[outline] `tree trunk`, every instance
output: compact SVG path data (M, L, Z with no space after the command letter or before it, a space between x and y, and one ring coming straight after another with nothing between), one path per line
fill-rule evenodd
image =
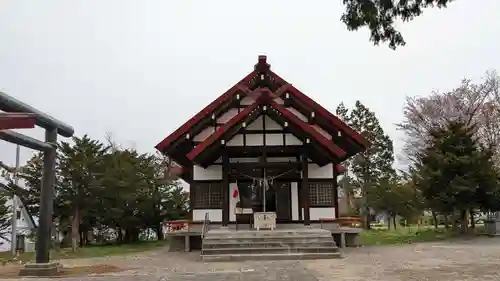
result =
M369 208L365 208L364 222L364 226L367 230L371 229L371 220L370 213L368 209Z
M164 240L163 227L161 224L157 226L155 231L156 231L157 238L159 241Z
M392 229L391 228L391 216L389 215L387 215L386 220L387 218L387 222L388 230Z
M448 229L450 226L449 215L447 214L443 214L444 220L444 224L446 229Z
M471 228L474 229L475 229L475 223L474 210L472 209L470 210L469 211L470 216L470 220Z
M80 223L79 214L79 210L78 206L73 206L73 210L71 218L71 235L72 253L76 252L79 244L80 233L79 230Z
M462 210L460 211L461 227L461 232L463 233L467 233L468 231L468 222L469 224L468 214L467 210Z
M394 230L398 229L397 228L397 223L396 216L393 216L393 222Z
M132 243L140 241L139 240L139 229L132 227L126 229L124 238L124 242L128 243Z
M122 228L118 227L116 231L117 231L117 239L116 239L118 243L122 243L123 241L123 233Z
M436 212L432 210L431 211L431 212L434 224L435 229L438 229L438 225L439 225Z

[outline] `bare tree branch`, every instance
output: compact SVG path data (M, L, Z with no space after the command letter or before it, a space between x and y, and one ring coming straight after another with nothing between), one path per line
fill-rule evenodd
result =
M500 151L496 151L500 140L500 78L495 71L488 71L482 82L478 84L473 83L467 79L462 80L460 86L447 93L433 92L430 96L424 97L408 97L404 109L404 121L396 126L405 133L405 145L403 151L404 155L408 160L412 161L416 155L427 143L427 138L429 130L433 127L442 125L447 122L457 119L463 120L470 125L474 124L477 128L477 136L481 143L486 146L494 149L496 155L500 155Z

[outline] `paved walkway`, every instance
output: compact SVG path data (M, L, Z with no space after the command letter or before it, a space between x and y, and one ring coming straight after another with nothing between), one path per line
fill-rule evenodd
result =
M64 261L64 265L108 264L130 269L127 271L89 278L69 278L57 279L63 281L89 280L102 281L107 280L134 281L153 281L157 280L184 281L192 280L203 281L265 281L269 280L284 281L292 280L301 281L329 281L333 280L344 281L356 281L360 280L381 281L474 281L500 280L500 238L482 238L469 241L462 241L420 244L397 246L371 247L348 250L345 259L304 261L292 261L229 263L205 263L201 262L197 253L174 253L163 250L123 257L98 258L90 260L72 260Z

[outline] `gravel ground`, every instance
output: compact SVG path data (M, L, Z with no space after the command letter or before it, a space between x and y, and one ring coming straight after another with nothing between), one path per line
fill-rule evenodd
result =
M393 246L368 247L348 250L344 259L304 261L263 261L239 263L201 263L198 253L174 253L161 250L122 257L115 257L62 261L65 266L77 266L93 264L108 264L129 269L122 272L100 276L56 279L61 281L92 280L96 281L113 280L127 281L158 280L185 281L191 280L202 281L269 281L273 280L280 281L290 280L303 281L328 281L332 280L347 281L367 280L374 281L422 281L426 280L437 281L476 281L500 280L500 238L481 238L473 240Z

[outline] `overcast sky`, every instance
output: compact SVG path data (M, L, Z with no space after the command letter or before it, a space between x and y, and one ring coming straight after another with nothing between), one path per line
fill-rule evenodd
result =
M451 90L465 77L479 80L487 69L500 69L500 18L500 1L496 0L462 0L454 3L444 10L430 10L414 21L400 26L408 45L394 51L383 45L375 47L368 40L368 31L348 32L339 19L343 11L340 0L317 1L274 0L228 1L95 0L54 0L34 1L0 0L0 90L36 107L73 126L77 135L88 134L93 137L103 139L106 132L111 132L116 140L126 146L132 146L143 152L153 152L157 143L253 69L259 54L266 54L273 70L331 111L341 102L351 105L359 99L378 115L386 132L393 138L397 152L402 148L401 136L393 124L401 121L405 96L426 95L435 90ZM13 165L15 145L0 142L0 158ZM36 137L43 137L43 131L37 130L28 133ZM22 149L23 160L29 158L31 151Z

